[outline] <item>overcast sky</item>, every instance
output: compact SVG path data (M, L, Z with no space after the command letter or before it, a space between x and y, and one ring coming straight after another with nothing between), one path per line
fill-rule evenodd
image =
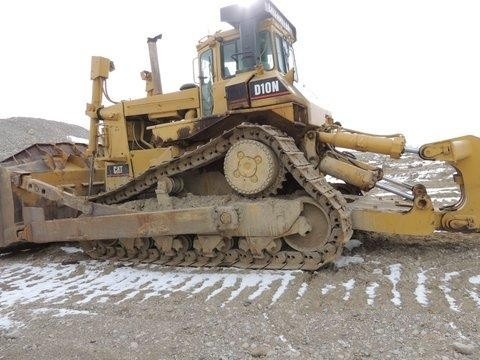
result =
M297 28L298 40L295 45L300 83L316 96L316 102L333 113L334 118L346 127L376 133L404 133L412 145L465 134L480 135L480 6L476 0L319 0L277 0L273 1ZM163 32L159 45L163 90L175 91L184 83L192 82L192 60L195 56L195 44L205 35L230 26L219 22L219 7L235 3L235 0L188 1L153 1L85 0L81 1L27 0L4 0L1 7L0 18L1 55L0 60L0 118L19 116L38 117L88 126L88 119L84 113L85 105L90 99L90 57L97 54L114 60L116 70L110 75L109 90L111 98L118 99L144 97L144 84L139 75L140 71L149 68L146 38Z

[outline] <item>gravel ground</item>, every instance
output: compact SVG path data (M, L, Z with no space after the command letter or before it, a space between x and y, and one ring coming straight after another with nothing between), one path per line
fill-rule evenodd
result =
M155 265L129 267L113 262L91 261L74 247L55 245L39 251L3 256L0 266L0 359L245 359L252 358L285 359L295 358L318 359L415 359L478 359L480 340L478 315L480 311L479 237L456 236L425 239L369 238L351 242L353 249L346 252L342 262L350 264L340 268L331 268L313 273L294 271L253 271L249 270L169 268Z

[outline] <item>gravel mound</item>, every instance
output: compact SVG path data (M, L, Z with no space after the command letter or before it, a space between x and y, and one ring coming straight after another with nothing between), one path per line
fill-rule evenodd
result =
M12 117L7 119L0 119L0 132L1 136L0 145L0 161L13 155L27 147L37 143L52 143L70 141L69 135L79 138L88 138L88 130L80 126L61 122L48 120L37 118Z

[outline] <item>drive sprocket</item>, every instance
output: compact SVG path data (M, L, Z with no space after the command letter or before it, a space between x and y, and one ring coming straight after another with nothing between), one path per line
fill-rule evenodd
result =
M224 171L225 177L230 186L237 192L243 195L249 196L268 195L276 192L281 186L284 180L285 172L276 155L268 146L256 140L245 139L237 142L231 146L226 155L224 161Z

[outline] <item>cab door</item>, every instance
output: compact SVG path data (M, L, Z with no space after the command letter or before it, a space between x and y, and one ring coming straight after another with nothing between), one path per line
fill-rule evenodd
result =
M199 68L200 72L199 77L200 85L201 107L202 117L208 116L212 115L213 111L214 104L213 99L213 78L214 70L213 53L212 49L208 49L202 53L199 58Z

